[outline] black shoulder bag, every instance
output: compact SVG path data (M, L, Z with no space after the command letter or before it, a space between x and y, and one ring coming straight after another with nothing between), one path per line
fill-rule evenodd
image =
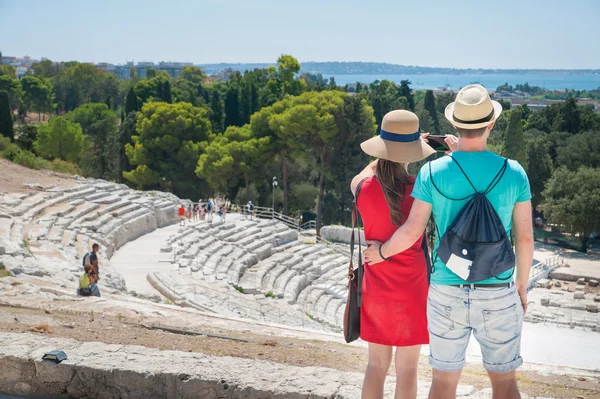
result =
M352 212L352 235L350 241L350 260L347 278L348 280L347 300L344 315L344 336L347 343L354 341L360 337L360 308L362 304L362 283L364 271L364 266L362 260L362 252L360 234L360 228L357 224L358 213L357 202L361 187L366 178L360 181L356 189ZM355 270L353 263L354 257L355 232L358 231L358 253L359 265Z

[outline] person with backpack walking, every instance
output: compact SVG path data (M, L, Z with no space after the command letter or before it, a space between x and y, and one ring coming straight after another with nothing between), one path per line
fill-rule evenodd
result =
M458 148L450 156L442 157L423 166L417 178L412 194L414 201L408 220L383 244L377 241L368 241L370 247L364 252L368 268L387 268L393 255L412 247L420 238L432 214L436 224L436 240L433 253L434 260L427 306L430 342L430 364L433 369L433 379L429 397L433 399L455 398L457 385L463 367L469 339L472 333L481 347L483 364L491 380L494 398L511 399L520 398L515 371L523 362L520 351L523 316L527 309L527 288L529 273L533 260L533 240L531 196L527 175L519 162L506 159L487 150L486 144L492 129L502 110L501 104L491 100L486 89L480 85L469 85L459 91L454 102L445 107L445 116L458 132ZM515 237L516 257L513 251L509 237L512 231Z
M362 304L360 308L360 338L368 343L369 359L362 390L362 398L383 398L384 382L391 364L395 346L396 393L395 398L417 398L417 371L421 346L429 342L426 311L428 284L428 267L425 249L425 237L422 231L422 237L403 252L391 257L388 263L382 267L365 268L362 283ZM404 110L397 110L387 113L383 118L380 135L363 142L361 147L365 153L377 158L352 180L351 189L364 224L365 239L385 241L406 221L413 202L411 195L415 179L409 175L407 169L409 163L423 160L436 152L421 137L418 118L414 113Z

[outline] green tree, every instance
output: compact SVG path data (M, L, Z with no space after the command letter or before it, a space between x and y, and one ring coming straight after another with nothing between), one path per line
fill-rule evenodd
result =
M64 64L56 62L49 60L43 60L33 64L28 72L38 77L51 78L57 76L61 73L66 69Z
M237 84L231 83L227 92L225 99L225 115L224 124L225 128L232 126L240 126L242 123L240 112L239 95L239 88Z
M58 116L50 119L48 123L39 125L38 132L38 138L34 145L36 152L47 159L59 159L74 163L78 162L84 150L85 138L80 125L72 122L66 118Z
M168 104L163 102L145 104L139 113L136 126L137 136L132 136L132 144L126 144L126 153L130 163L135 169L123 173L124 178L143 189L154 188L158 189L163 184L180 197L189 198L200 198L207 193L208 189L205 182L196 177L195 172L200 154L207 145L210 132L210 124L206 110L187 103ZM163 177L165 181L161 183Z
M166 82L161 81L163 80L155 79L156 83L156 88L155 97L161 101L164 101L164 85Z
M20 124L17 129L17 137L15 141L19 147L25 150L30 152L34 151L34 144L38 137L38 125L32 124Z
M228 188L237 186L241 180L246 190L250 185L251 178L263 166L267 156L269 137L258 138L254 137L249 125L241 127L229 127L224 134L214 136L204 153L200 155L196 171L198 177L205 179L215 192L226 192Z
M211 118L212 128L214 132L221 133L224 131L224 121L225 117L224 112L225 112L223 103L217 90L213 90L211 97L211 107L212 113Z
M126 115L128 115L132 112L136 112L139 110L138 99L133 86L128 90L127 94L125 106L125 111Z
M125 118L119 127L118 138L119 136L119 157L120 175L118 179L120 182L122 179L122 171L129 171L131 168L126 152L126 146L132 144L132 137L137 136L136 126L137 120L137 112L130 112Z
M427 110L431 119L431 125L429 130L435 132L435 134L440 134L440 128L438 116L436 108L435 99L434 95L432 90L427 90L425 95L424 104L424 109Z
M170 104L173 102L170 83L169 80L166 80L163 85L162 89L163 89L162 97L163 101L164 101Z
M529 179L532 196L532 205L534 209L542 202L542 195L545 185L552 175L553 167L552 159L549 154L549 144L543 137L537 137L527 142L527 163L529 166L527 175Z
M290 55L283 54L277 59L278 69L278 74L281 85L282 95L288 94L293 95L297 95L301 94L307 84L301 79L295 79L295 75L300 71L301 66L297 59Z
M87 175L110 180L118 180L121 169L119 163L120 146L118 132L119 117L105 104L95 103L89 103L81 106L65 115L65 118L80 125L83 132L88 139L89 148L86 148L86 155L80 163Z
M574 171L583 166L594 168L600 168L600 131L591 131L568 137L564 143L556 148L557 158L557 164L566 167L570 170Z
M47 78L39 78L30 75L21 79L21 84L24 94L24 102L27 110L37 112L39 113L39 119L41 122L41 115L50 112L54 107L54 96L52 83Z
M568 98L560 107L557 118L554 122L553 126L553 130L558 131L564 131L568 132L572 134L576 134L580 132L580 127L581 123L580 116L580 111L574 98Z
M11 65L4 65L0 63L0 76L7 76L10 78L16 79L17 77L15 68Z
M505 133L504 147L504 151L503 153L505 157L518 161L527 170L526 146L525 145L523 130L523 126L521 118L521 110L517 108L511 111L510 121Z
M5 91L0 91L0 135L7 137L12 141L14 141L13 120L12 116L12 112L8 93Z
M148 68L145 75L146 79L151 79L155 77L156 77L156 70L153 68Z
M572 233L578 234L581 238L583 250L587 252L588 240L591 233L600 231L600 193L600 169L594 168L581 167L576 171L570 171L565 168L560 168L555 171L548 182L543 194L543 207L545 216L554 223L562 224Z
M0 75L0 91L6 91L8 94L12 110L16 110L21 104L22 98L23 92L22 94L21 86L18 80L7 75Z
M406 98L408 102L408 106L409 110L414 111L415 107L415 103L414 96L410 87L411 83L412 84L410 80L402 80L400 86L398 90L399 96L402 97Z

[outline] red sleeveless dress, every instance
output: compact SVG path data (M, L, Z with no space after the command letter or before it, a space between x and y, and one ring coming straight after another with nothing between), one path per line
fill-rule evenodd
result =
M390 346L409 346L429 343L427 320L427 305L428 283L426 258L421 245L422 236L411 247L387 260L372 266L365 265L365 269L362 291L362 296L360 336L363 341ZM392 222L387 203L381 186L376 176L365 180L360 191L357 203L363 222L366 239L384 242L391 238L397 228ZM401 211L407 219L414 199L410 196L414 183L414 179L406 186Z

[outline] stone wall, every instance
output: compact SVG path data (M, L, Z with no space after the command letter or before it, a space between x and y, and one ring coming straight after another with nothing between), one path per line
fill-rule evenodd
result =
M320 231L321 233L321 237L328 241L335 242L345 243L349 244L350 242L352 229L348 227L331 225L332 226L323 226ZM360 234L360 238L364 246L364 232L361 228ZM358 243L358 234L355 230L355 242Z
M359 373L345 372L319 367L296 367L266 361L241 358L209 356L201 353L160 350L138 346L127 346L94 342L85 342L28 334L0 333L0 392L18 395L68 396L74 398L186 399L187 398L222 399L230 398L241 399L277 398L282 399L359 398L363 375ZM471 386L458 386L457 398L472 399L490 397L481 391L477 391ZM68 359L60 364L41 360L44 353L56 349L65 351ZM385 388L385 397L392 397L396 378L388 377ZM418 398L426 398L430 383L419 381Z

